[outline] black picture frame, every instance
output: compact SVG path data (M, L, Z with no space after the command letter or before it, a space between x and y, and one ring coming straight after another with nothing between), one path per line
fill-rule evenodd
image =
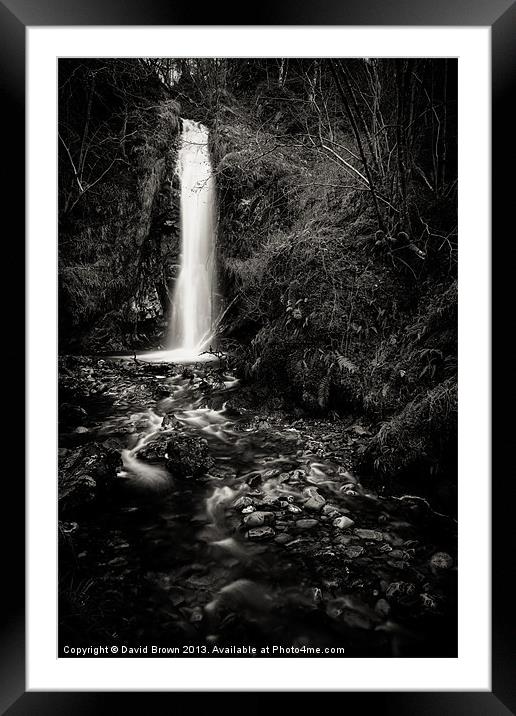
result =
M301 25L490 26L492 33L493 236L501 237L503 228L510 227L514 189L501 176L514 135L513 118L508 109L514 86L514 39L516 24L516 4L511 0L431 0L359 0L319 3L287 0L281 4L265 0L255 7L248 7L246 17L216 3L202 12L203 25ZM104 25L198 25L201 9L192 5L179 6L168 0L50 0L38 3L33 0L0 0L0 76L2 136L4 140L5 185L2 192L4 211L12 221L9 239L9 265L14 265L14 257L24 263L25 129L25 30L27 26ZM155 708L155 699L163 699L166 705L178 708L177 694L133 693L25 692L25 579L24 486L19 465L11 474L5 473L4 504L9 505L9 517L1 521L4 608L1 613L0 654L0 712L16 716L35 714L108 713L120 707L120 698L130 699L133 708ZM382 714L481 714L506 715L516 710L516 695L514 683L514 651L510 627L515 623L509 572L513 559L512 506L505 493L508 480L502 479L502 484L493 483L492 692L356 692L339 694L345 709L369 707ZM21 413L24 404L19 388L23 384L21 350L23 343L23 320L9 309L4 317L4 335L8 335L13 354L9 357L20 373L18 381L7 379L12 384L17 383L16 405ZM499 426L495 437L494 468L498 466L504 445L509 445L509 427ZM511 304L508 283L501 286L492 308L499 306L495 327L501 320L501 307ZM24 305L21 282L8 300L19 309ZM495 377L503 372L504 366L498 361Z

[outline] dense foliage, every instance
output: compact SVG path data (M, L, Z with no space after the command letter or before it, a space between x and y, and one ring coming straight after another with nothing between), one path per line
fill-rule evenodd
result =
M174 198L173 165L179 113L209 125L219 198L218 250L224 303L221 346L230 353L256 399L278 409L299 406L312 414L353 413L363 415L374 435L361 459L366 467L389 475L418 466L424 476L454 467L456 434L457 207L456 60L234 60L62 61L60 71L60 258L61 332L66 342L80 334L83 347L110 349L115 334L123 347L132 347L141 335L142 320L164 318L177 255L177 203Z

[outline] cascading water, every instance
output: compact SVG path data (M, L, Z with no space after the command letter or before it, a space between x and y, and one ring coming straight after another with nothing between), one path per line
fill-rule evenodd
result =
M165 361L187 363L213 360L213 354L202 353L213 342L215 326L214 321L217 309L216 294L216 268L215 255L216 213L215 182L208 145L209 132L206 126L192 120L183 119L183 128L177 164L177 172L180 182L181 247L179 273L176 280L172 300L167 349L138 356L145 361Z
M181 246L180 269L173 296L169 344L170 349L195 357L208 345L212 337L216 282L215 255L215 186L208 145L208 129L200 123L184 119L183 124L182 141L178 157L177 169L181 187L180 207L181 223Z

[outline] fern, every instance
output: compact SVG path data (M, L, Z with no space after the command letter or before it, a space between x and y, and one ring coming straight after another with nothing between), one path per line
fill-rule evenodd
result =
M321 380L318 387L318 403L321 409L326 409L328 405L329 401L331 382L331 376L329 371Z
M358 367L351 361L340 353L336 353L336 358L337 364L342 373L345 369L352 374L358 372Z

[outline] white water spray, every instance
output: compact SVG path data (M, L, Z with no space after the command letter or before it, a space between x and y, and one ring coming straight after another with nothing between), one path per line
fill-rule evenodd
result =
M212 354L201 354L214 340L214 322L216 314L216 276L215 245L216 225L215 182L208 145L209 133L207 127L193 120L183 119L183 126L180 149L178 154L177 171L180 181L181 247L179 275L176 279L172 301L167 350L144 354L141 359L148 361L196 362L214 359Z
M180 272L175 285L169 343L170 349L195 356L207 347L212 337L213 321L215 305L214 294L216 286L215 271L215 186L208 145L208 129L202 124L189 120L183 120L182 144L179 151L177 168L181 187L180 207L181 217L181 245Z

